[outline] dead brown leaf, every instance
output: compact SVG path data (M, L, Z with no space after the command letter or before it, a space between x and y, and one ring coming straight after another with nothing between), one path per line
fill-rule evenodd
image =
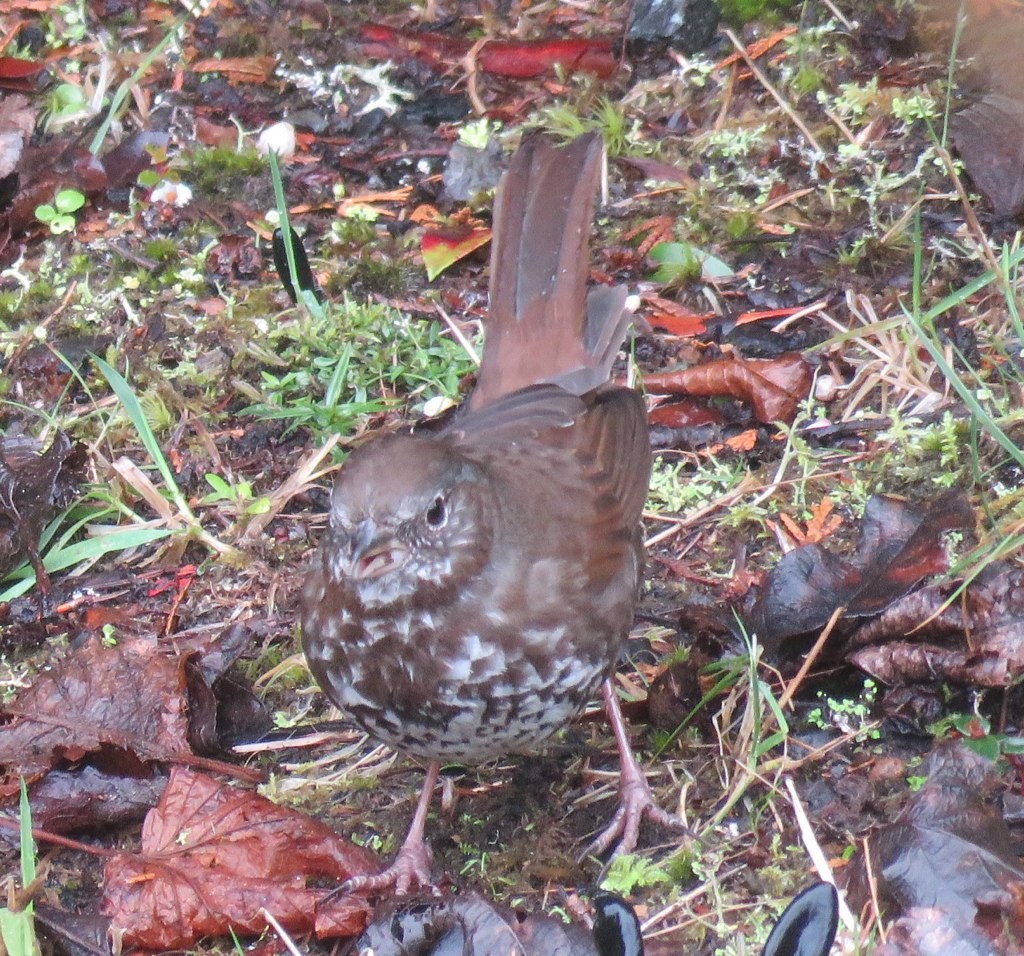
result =
M380 864L370 852L349 842L322 823L252 793L176 767L158 806L150 812L143 827L140 853L116 855L105 867L103 911L128 945L157 950L192 946L200 937L226 935L230 929L247 935L261 933L267 926L265 909L288 931L297 934L313 931L318 902L332 890L310 884L325 879L335 884L355 875L377 872ZM362 897L342 897L331 910L332 935L355 936L368 922L370 907Z
M850 655L851 662L887 684L946 681L964 686L1007 687L1016 683L1024 672L1024 569L994 564L968 586L962 598L950 605L951 584L934 585L900 599L875 620L860 627L850 641L860 648Z
M274 70L275 62L274 57L264 56L262 57L208 58L201 59L191 64L191 70L196 73L217 72L221 73L232 83L265 83Z
M919 941L939 929L944 948L894 948L888 952L944 952L1002 954L1019 953L1020 930L1024 927L1024 873L1013 849L1014 839L1002 817L984 799L984 789L994 784L995 767L962 744L946 743L937 748L930 757L928 783L913 797L896 820L867 839L868 852L857 855L851 865L851 876L847 890L854 908L866 906L877 897L887 915L904 924L898 935Z
M101 753L107 768L119 767L124 771L141 773L144 761L165 760L189 753L187 716L178 659L160 650L155 640L128 638L109 648L96 637L70 652L2 709L5 721L0 730L0 763L13 781L6 786L16 789L18 775L28 775Z
M975 515L963 496L952 493L926 505L914 505L892 496L872 496L866 507L855 556L847 558L828 551L814 543L790 551L769 574L758 595L748 624L768 649L775 648L785 638L814 631L825 625L837 608L843 607L848 618L878 613L924 578L947 568L947 560L940 536L947 531L973 528Z
M658 393L681 393L706 396L728 396L753 404L755 416L759 422L791 421L797 406L807 395L812 379L812 369L800 354L793 353L774 359L748 359L726 358L698 365L687 369L644 376L645 389Z

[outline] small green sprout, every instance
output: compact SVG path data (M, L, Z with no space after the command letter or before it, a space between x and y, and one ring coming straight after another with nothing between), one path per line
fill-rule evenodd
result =
M36 207L35 214L38 220L49 227L51 233L55 235L70 232L75 226L76 222L74 214L85 204L85 196L79 191L72 189L62 189L57 192L53 204L45 203Z

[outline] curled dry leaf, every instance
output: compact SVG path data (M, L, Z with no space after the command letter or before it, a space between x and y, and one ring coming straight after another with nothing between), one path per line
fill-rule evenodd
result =
M896 820L868 837L868 853L860 853L852 860L847 892L854 910L871 904L876 895L887 917L898 920L900 938L921 940L939 930L945 946L887 950L890 954L902 952L1019 953L1019 928L1024 925L1024 874L1014 849L1014 838L1003 819L984 798L984 791L995 785L994 765L959 743L945 743L936 748L929 760L928 782L912 798Z
M270 912L291 934L325 930L317 912L318 904L337 884L355 875L377 872L380 864L370 852L340 837L330 827L252 793L176 767L158 806L150 812L143 827L141 852L117 854L105 867L103 910L127 945L159 950L192 946L200 937L226 935L230 929L243 934L258 934L268 926L263 910ZM371 910L364 898L342 896L330 911L330 935L355 936L365 927ZM320 881L330 884L325 888L311 884Z
M852 635L851 643L859 648L848 657L853 664L887 684L946 681L967 686L1008 687L1016 683L1024 672L1024 570L1004 564L990 565L965 591L961 598L950 603L955 585L947 583L932 586L900 599L875 620L863 625Z
M733 397L752 404L756 419L761 422L791 421L798 405L808 394L812 378L812 367L798 354L792 353L776 359L746 359L728 358L706 363L682 370L644 376L644 384L648 392Z
M941 540L945 532L974 528L974 513L960 493L950 493L926 505L914 505L892 496L874 496L867 503L855 556L843 557L812 543L789 552L769 574L757 596L747 624L769 651L776 649L783 639L814 631L825 625L837 608L843 607L848 618L879 613L924 578L947 568L947 556Z

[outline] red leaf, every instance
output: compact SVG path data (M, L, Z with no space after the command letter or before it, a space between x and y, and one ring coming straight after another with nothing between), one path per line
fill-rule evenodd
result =
M329 826L252 793L176 767L158 806L146 817L140 854L119 853L105 866L103 910L128 945L156 949L189 948L202 936L225 935L231 929L254 935L267 927L265 908L291 933L311 932L318 904L331 890L307 885L315 880L341 881L379 869L375 856L337 835ZM356 935L366 924L370 909L364 898L343 897L332 911L332 923L338 935Z
M478 66L489 73L516 78L529 78L539 76L559 68L569 73L586 71L604 79L612 74L617 66L610 37L590 39L548 40L515 42L507 41L490 42L481 48L477 58Z
M491 236L491 229L470 226L428 230L424 232L421 241L421 254L430 280L434 279L454 263L465 257L488 242Z
M30 92L34 85L29 80L44 70L45 64L34 61L4 56L0 56L0 88L22 92Z
M483 71L516 78L530 78L554 71L557 66L568 72L589 72L601 77L608 77L617 67L612 38L601 37L589 39L570 39L527 41L491 41L481 46L476 57L477 66ZM366 56L392 59L413 58L432 65L448 66L462 60L474 46L469 40L450 37L440 33L403 31L380 25L366 24L361 30Z

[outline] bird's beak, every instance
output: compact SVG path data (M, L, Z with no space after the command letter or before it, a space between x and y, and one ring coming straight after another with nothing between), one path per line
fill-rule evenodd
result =
M404 564L408 553L407 548L389 532L381 532L371 518L366 518L357 525L349 546L349 563L351 576L358 580L367 580L381 576L399 567Z

